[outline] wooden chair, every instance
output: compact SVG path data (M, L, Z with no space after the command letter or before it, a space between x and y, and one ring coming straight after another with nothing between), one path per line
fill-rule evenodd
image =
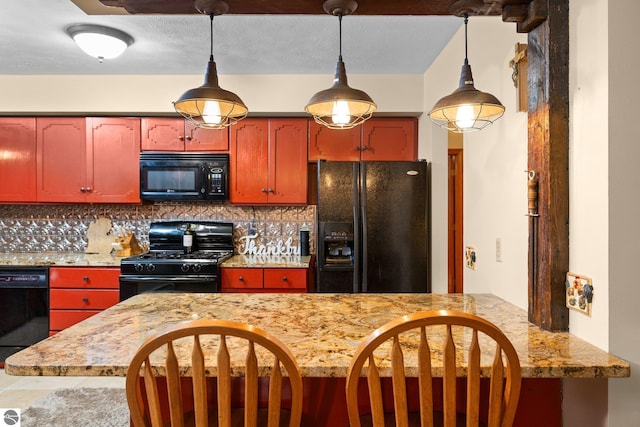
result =
M369 422L376 427L390 425L395 420L397 427L412 425L430 426L441 425L448 427L465 425L469 427L486 424L492 427L513 425L521 387L521 375L519 359L514 347L501 330L491 323L475 315L454 311L440 310L420 312L393 320L376 330L363 341L355 353L347 373L346 388L348 414L351 427L359 427L364 424L358 405L358 385L364 366L368 360L366 372L367 384L371 413ZM407 400L407 385L404 360L406 354L417 366L417 371L410 372L410 376L417 377L419 401L417 411L409 412ZM393 396L393 413L384 414L383 397L380 377L391 376L390 392ZM466 376L466 411L463 415L456 412L456 384L465 384L456 377ZM433 388L434 377L442 377L442 412L434 411L434 397L439 390ZM489 377L488 408L481 409L481 377ZM389 355L380 354L381 345L388 347ZM456 351L456 346L468 348L468 352ZM441 364L432 362L442 360Z
M302 408L302 381L296 359L282 342L262 329L247 324L222 320L196 320L177 324L147 339L137 351L127 371L126 384L126 393L132 422L135 427L170 425L174 427L192 425L199 427L210 426L228 427L237 425L273 427L283 425L294 427L300 425ZM232 409L232 375L244 377L244 408ZM185 415L183 400L182 379L192 377L193 395L192 410ZM281 407L283 376L281 365L286 370L291 390L291 408L283 412ZM268 409L258 409L259 377L269 376L268 387ZM207 375L217 377L217 404L208 409L207 396ZM170 421L163 420L161 401L165 404L165 419L167 402L169 407ZM164 387L158 387L158 377L166 377L166 395L160 392ZM210 373L206 367L205 366L217 365ZM144 379L144 387L141 386L141 375ZM243 363L238 357L246 357ZM287 424L284 415L289 415ZM216 360L213 364L214 351Z

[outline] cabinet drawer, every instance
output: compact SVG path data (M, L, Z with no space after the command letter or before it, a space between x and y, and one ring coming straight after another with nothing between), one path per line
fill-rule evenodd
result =
M307 289L307 269L283 269L277 268L275 269L264 269L264 288L283 289Z
M100 312L100 310L51 310L50 315L50 331L61 331L94 315Z
M50 288L81 288L104 289L119 289L119 282L120 268L101 268L97 267L85 268L63 267L51 267L49 270L49 284Z
M262 269L240 268L222 268L222 288L241 289L261 289L263 286L263 273Z
M119 290L108 290L102 289L98 290L50 289L50 309L87 309L100 310L108 308L119 302Z

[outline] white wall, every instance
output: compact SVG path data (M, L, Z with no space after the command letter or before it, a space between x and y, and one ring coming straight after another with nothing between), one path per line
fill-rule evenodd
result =
M0 86L3 92L0 98L0 114L70 113L87 114L95 113L166 114L175 114L172 103L185 91L203 84L205 76L141 76L133 75L111 76L70 76L66 75L44 76L5 76L0 76ZM249 109L250 114L292 114L305 116L304 107L315 92L329 88L333 82L333 75L220 75L220 86L238 94ZM387 113L416 115L422 111L422 97L423 75L348 75L349 83L352 87L366 91L378 105L380 111Z
M515 43L526 43L526 35L516 33L514 24L506 23L495 17L471 17L468 26L468 52L476 89L494 94L506 107L505 116L480 132L464 134L464 245L473 246L477 253L477 270L464 269L464 292L469 293L492 293L522 308L527 309L527 248L528 242L526 185L527 151L527 113L516 113L516 91L511 78L512 71L508 66L509 61L515 54ZM447 231L447 144L446 131L424 121L426 126L421 129L422 138L429 138L423 145L428 146L433 154L433 186L434 274L438 274L434 284L434 292L447 292L447 270L439 271L437 265L446 267ZM464 30L462 26L425 75L425 111L429 111L438 99L451 93L458 87L461 67L464 59ZM501 238L502 262L496 262L496 238Z

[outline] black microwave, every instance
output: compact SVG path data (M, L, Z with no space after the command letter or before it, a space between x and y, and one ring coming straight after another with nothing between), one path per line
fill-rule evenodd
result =
M220 201L228 199L228 172L229 158L228 154L190 153L140 153L140 196L142 200L162 201L175 200L216 200Z

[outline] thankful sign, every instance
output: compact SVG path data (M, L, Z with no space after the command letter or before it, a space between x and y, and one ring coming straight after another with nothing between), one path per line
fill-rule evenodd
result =
M284 241L281 239L263 244L257 244L255 239L258 237L258 233L240 237L241 245L240 254L245 255L253 255L266 256L275 255L286 256L299 255L300 251L299 247L292 245L293 241L292 237L290 237Z

